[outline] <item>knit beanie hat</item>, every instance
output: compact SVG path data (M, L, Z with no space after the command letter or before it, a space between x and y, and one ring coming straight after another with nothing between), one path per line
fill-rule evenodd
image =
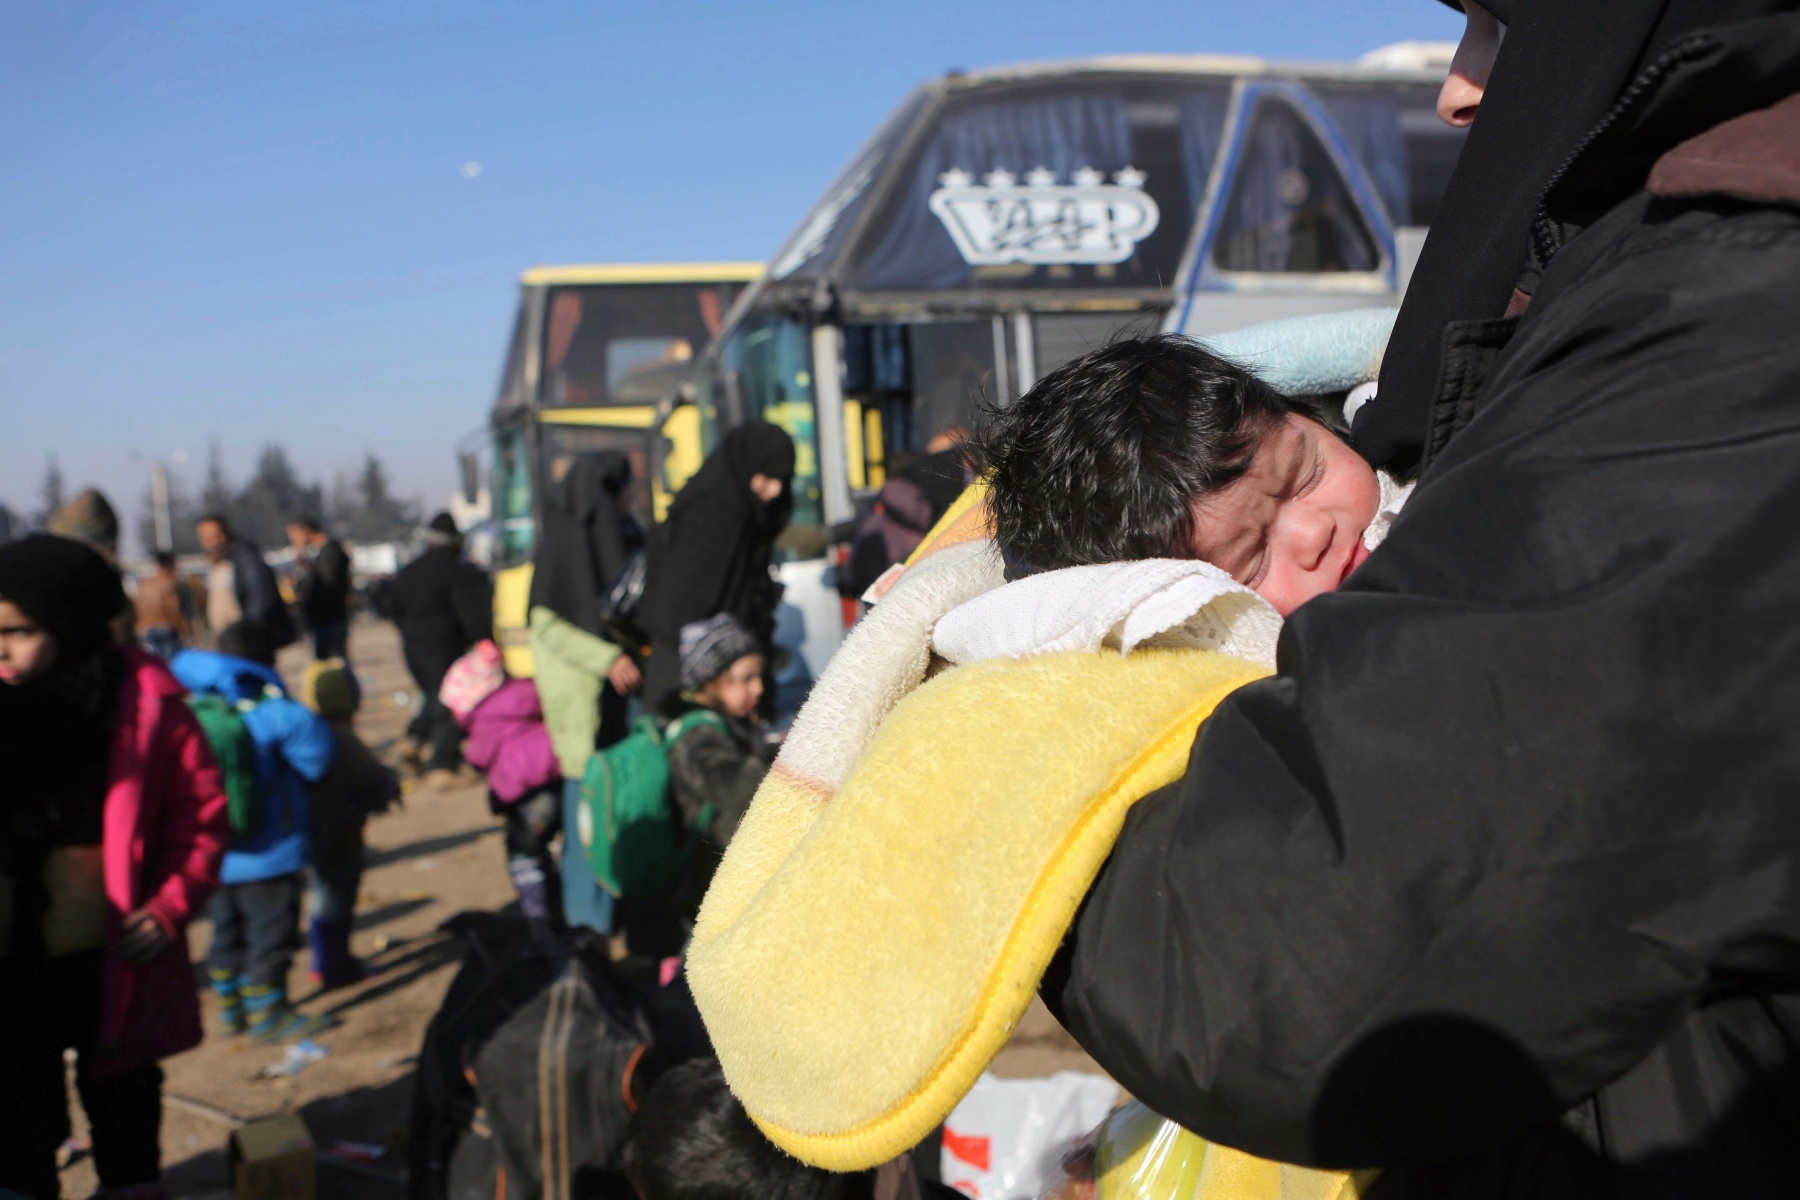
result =
M507 681L500 648L490 639L484 639L451 665L443 680L438 698L459 722L464 721L470 713Z
M221 653L267 666L274 666L276 659L276 648L266 623L253 618L242 618L222 630L217 639L217 650Z
M680 631L681 686L688 691L698 690L728 670L739 658L764 652L758 640L729 613L721 613L705 620L688 623Z
M35 534L0 547L0 598L15 604L24 614L56 635L61 653L69 658L110 641L109 622L127 603L117 571L87 542L49 534Z
M461 534L451 514L447 512L438 512L426 526L424 534L426 544L430 546L452 546L461 542Z
M346 720L354 716L360 706L361 691L359 682L344 659L334 657L309 664L302 677L300 700L304 704L326 720Z

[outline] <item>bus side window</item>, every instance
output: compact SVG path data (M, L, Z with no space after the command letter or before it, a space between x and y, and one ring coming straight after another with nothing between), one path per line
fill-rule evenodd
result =
M1211 249L1214 266L1221 271L1260 273L1372 272L1380 267L1380 255L1349 188L1316 133L1298 111L1280 97L1265 95L1256 101L1228 202Z

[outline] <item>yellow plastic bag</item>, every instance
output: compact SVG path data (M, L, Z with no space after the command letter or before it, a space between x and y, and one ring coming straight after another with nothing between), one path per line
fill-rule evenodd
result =
M1357 1200L1372 1186L1380 1171L1337 1172L1281 1164L1212 1144L1134 1101L1115 1110L1067 1155L1039 1194L1039 1200Z

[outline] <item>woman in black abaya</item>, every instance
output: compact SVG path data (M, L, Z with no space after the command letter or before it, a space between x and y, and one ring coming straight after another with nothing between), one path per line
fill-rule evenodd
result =
M766 646L770 643L780 588L770 576L774 542L791 514L795 450L789 434L771 423L753 422L732 430L675 499L667 519L652 540L646 594L639 609L653 645L645 692L646 705L654 710L679 687L679 635L682 625L723 612L731 613Z
M1388 345L1379 395L1357 415L1353 443L1373 464L1420 473L1419 486L1385 542L1341 589L1299 607L1281 630L1278 673L1229 695L1200 729L1183 780L1136 803L1043 984L1046 1001L1105 1070L1147 1105L1203 1137L1285 1163L1383 1170L1371 1198L1754 1197L1794 1194L1800 1177L1800 761L1800 650L1793 605L1800 588L1800 338L1800 21L1794 0L1483 0L1504 29L1470 134Z
M620 497L631 476L628 459L617 453L591 452L578 455L543 497L542 533L536 547L529 605L530 638L538 697L564 782L560 808L543 794L526 798L507 812L509 865L525 897L547 873L548 843L559 823L565 831L575 829L582 779L593 751L620 739L626 732L625 696L638 688L641 674L608 625L607 595L625 567L637 526L621 512ZM582 854L565 852L559 867L564 920L609 934L614 928L613 898L597 884ZM533 911L540 902L532 900L526 915L547 917L549 912Z
M1371 464L1404 475L1418 471L1428 438L1446 327L1455 322L1496 319L1516 313L1537 284L1532 241L1557 237L1537 220L1546 187L1638 74L1689 32L1794 10L1794 0L1488 0L1478 5L1470 0L1470 26L1438 108L1441 119L1470 128L1464 150L1440 204L1386 349L1377 398L1356 411L1352 444ZM1491 39L1496 20L1502 37L1470 64L1468 51ZM1449 7L1464 12L1465 4L1442 0ZM1540 243L1539 257L1555 248ZM1618 187L1601 191L1616 198Z

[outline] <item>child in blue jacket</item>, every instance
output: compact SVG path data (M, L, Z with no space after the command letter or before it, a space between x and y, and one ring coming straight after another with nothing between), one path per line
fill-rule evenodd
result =
M329 724L289 696L273 665L271 638L259 623L247 620L234 623L218 637L219 652L184 650L171 661L170 670L192 694L219 696L235 707L254 747L255 817L253 828L234 831L221 867L221 886L207 906L214 930L207 965L227 1033L247 1032L257 1041L295 1040L327 1026L329 1018L304 1016L292 1009L287 992L288 971L300 940L301 901L311 852L307 787L323 777L331 765L335 743ZM222 765L234 757L226 747L214 746Z

